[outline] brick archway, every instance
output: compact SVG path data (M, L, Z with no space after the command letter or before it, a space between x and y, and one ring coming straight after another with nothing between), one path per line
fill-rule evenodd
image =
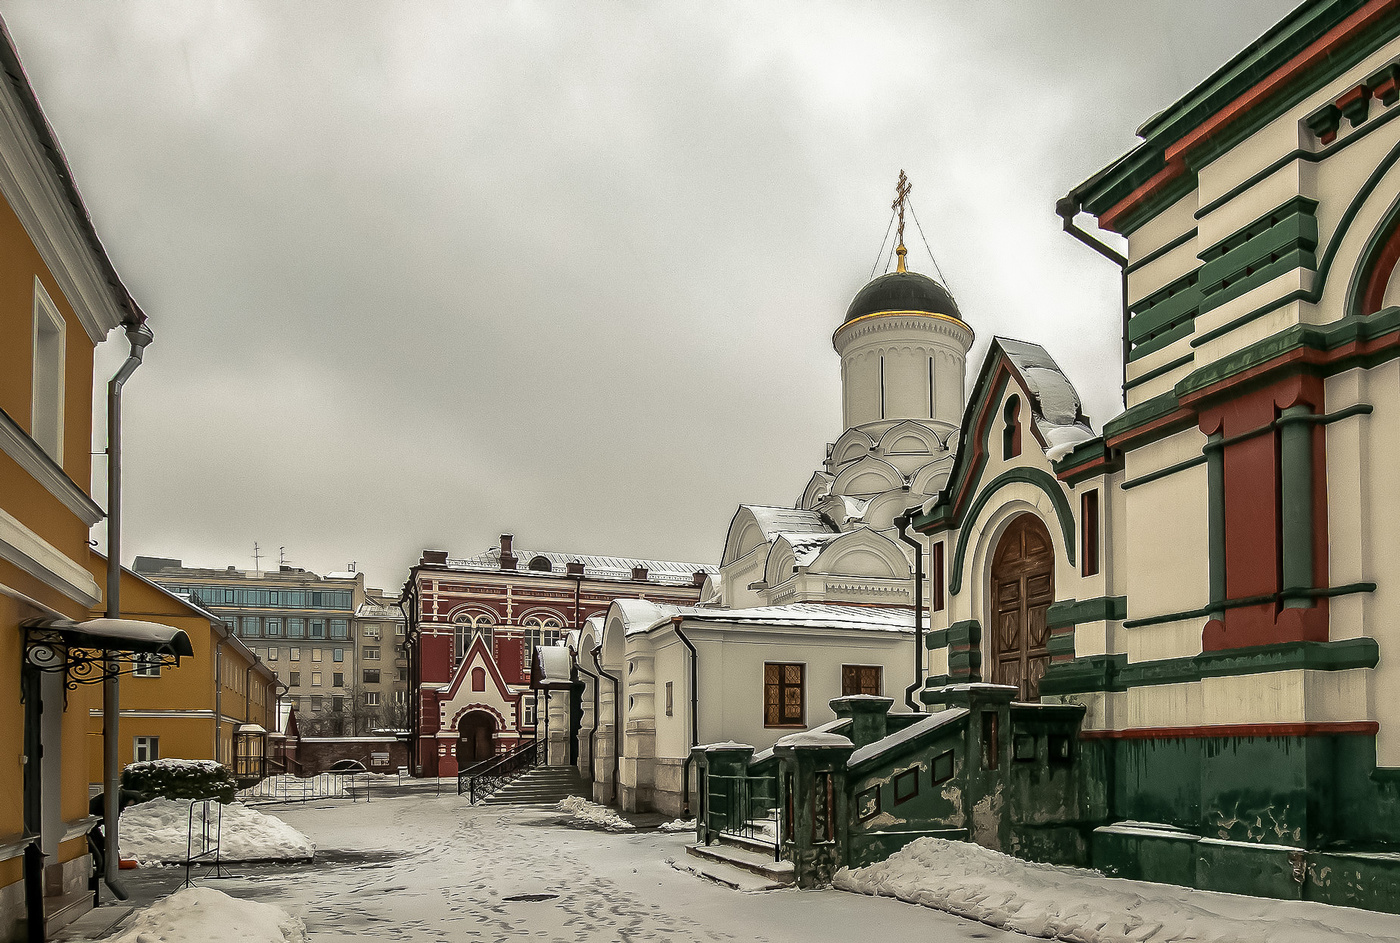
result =
M1014 517L998 542L990 571L992 622L989 643L990 650L991 682L1018 686L1020 700L1037 700L1039 682L1049 664L1047 611L1054 598L1054 547L1048 530L1035 514L1024 513Z

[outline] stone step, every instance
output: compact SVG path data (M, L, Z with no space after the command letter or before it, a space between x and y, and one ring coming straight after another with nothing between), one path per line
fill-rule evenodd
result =
M710 845L696 844L686 846L687 854L705 861L727 866L756 875L780 886L789 886L795 882L793 866L790 861L774 861L771 850L766 854L729 844Z
M676 870L694 875L737 891L748 892L758 892L776 890L792 886L791 882L783 883L772 881L753 873L724 864L696 858L689 858L686 862L670 861L671 866Z

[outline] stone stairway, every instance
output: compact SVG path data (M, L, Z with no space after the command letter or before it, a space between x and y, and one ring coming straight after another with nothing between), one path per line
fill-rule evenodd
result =
M688 871L736 890L747 891L772 890L792 886L795 882L793 866L790 861L774 861L773 845L737 836L723 835L711 846L700 843L686 846L686 851L692 860L685 863L673 862L676 869Z
M554 767L539 766L532 769L497 790L483 801L483 805L552 805L569 796L589 797L592 791L590 786L574 766Z

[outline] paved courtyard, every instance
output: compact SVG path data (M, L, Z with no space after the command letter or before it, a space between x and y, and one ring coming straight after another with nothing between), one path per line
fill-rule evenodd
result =
M313 865L235 867L238 877L206 882L231 895L274 902L305 921L311 940L356 937L402 941L527 940L552 941L765 941L864 940L877 928L882 937L952 941L1027 939L1021 936L917 906L831 890L740 893L670 867L671 860L685 864L688 833L610 833L569 827L561 814L514 808L474 808L455 795L413 792L356 804L341 801L262 808L288 821L316 841L319 856ZM150 869L136 881L144 888L176 883L177 868ZM509 899L550 894L534 901Z

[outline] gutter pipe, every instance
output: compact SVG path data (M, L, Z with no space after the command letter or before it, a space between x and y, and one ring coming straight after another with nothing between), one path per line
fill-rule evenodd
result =
M681 629L683 618L675 615L672 619L672 625L677 637L686 647L690 653L690 738L692 750L688 752L683 767L683 816L690 816L690 774L693 762L693 748L698 745L698 679L697 650Z
M1121 317L1122 334L1121 339L1122 383L1123 400L1126 408L1126 392L1128 355L1130 351L1128 332L1129 313L1128 306L1128 260L1124 255L1077 225L1074 220L1082 209L1080 199L1077 193L1072 192L1056 203L1056 213L1062 217L1064 231L1120 267Z
M128 357L108 383L108 520L107 535L106 618L121 619L120 590L121 566L120 561L122 512L121 470L122 425L121 393L125 383L142 363L144 350L155 338L143 314L124 326L130 346ZM119 698L118 661L111 657L103 683L103 719L104 786L103 825L105 847L103 880L119 900L127 900L129 895L118 883L119 865L118 820L120 812Z
M914 699L914 692L923 685L923 654L924 646L923 585L924 581L923 562L923 545L907 533L913 514L921 509L912 506L894 520L901 541L915 549L914 624L915 650L914 661L914 682L905 689L905 703L916 713L924 713L923 709Z
M216 642L214 654L215 705L214 746L213 756L217 762L220 738L222 717L221 703L222 689L221 663L222 657L223 637Z
M616 802L619 798L621 714L620 695L620 682L618 678L609 674L603 669L599 660L599 655L602 645L600 638L599 644L592 650L592 658L599 674L612 682L614 705L614 720L613 793L613 798ZM595 726L597 721L595 712Z

